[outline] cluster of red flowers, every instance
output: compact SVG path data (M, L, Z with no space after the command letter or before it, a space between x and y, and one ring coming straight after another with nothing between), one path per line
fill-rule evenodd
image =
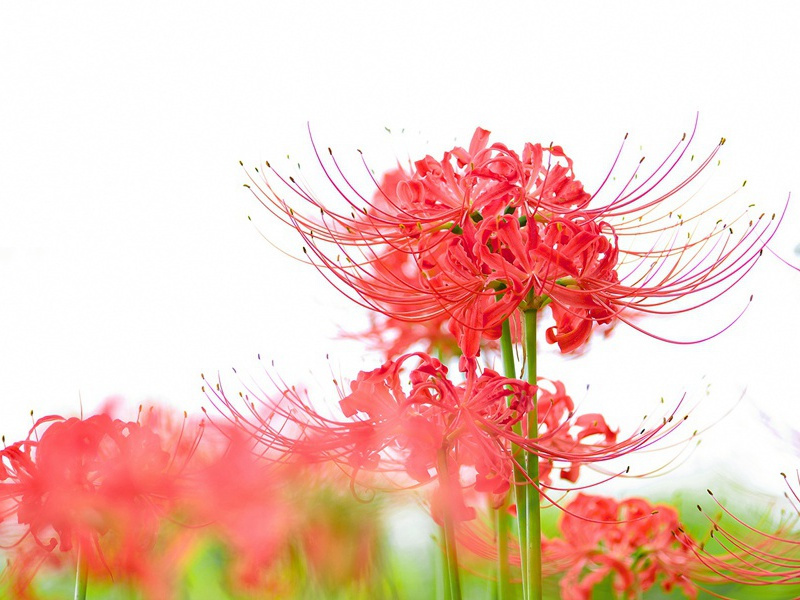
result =
M298 543L310 557L307 567L321 580L361 580L369 575L379 529L376 511L357 511L351 515L352 531L340 531L341 512L357 504L326 470L284 470L255 454L251 440L234 429L207 428L202 422L176 421L162 410L141 411L137 421L124 421L105 411L84 419L53 416L39 419L26 439L0 449L0 531L10 560L0 587L17 598L36 598L32 580L41 567L83 564L93 579L135 583L150 598L177 598L180 574L200 539L217 538L235 556L231 570L237 585L279 591L293 586L275 566L286 562ZM334 515L325 515L334 503L349 507ZM340 553L328 560L333 545Z
M680 215L681 208L665 202L695 178L709 164L724 141L686 178L666 192L657 189L685 155L691 138L683 140L655 171L634 185L636 172L618 195L604 205L590 206L599 194L590 195L575 176L572 161L559 146L526 143L520 155L500 143L488 144L489 132L478 127L468 149L456 147L437 160L429 155L413 164L410 173L400 169L387 173L371 201L350 199L327 174L348 210L339 213L299 186L293 178L276 177L291 191L288 197L278 192L266 177L250 185L260 202L302 234L306 256L332 281L361 304L396 321L429 323L433 335L440 335L440 320L445 317L463 355L470 360L479 354L481 338L499 339L502 324L518 310L538 309L550 304L556 324L546 329L547 342L557 343L562 352L572 352L585 344L596 325L631 320L632 312L667 313L688 310L724 293L750 269L776 228L775 216L736 223L738 232L734 238L733 223L746 217L742 213L729 222L720 220L705 235L693 230L684 241L677 235L700 216ZM307 213L290 205L295 201L308 204L315 212ZM660 238L655 246L650 239L655 232ZM620 243L621 237L633 242L627 246Z
M482 347L502 337L507 345L522 341L528 353L537 351L529 320L548 306L555 322L546 329L546 340L566 353L582 350L599 324L610 328L620 320L642 330L633 320L641 314L672 314L699 307L724 294L752 268L781 221L774 216L749 218L746 211L701 230L696 221L722 202L685 217L686 201L669 202L708 166L725 140L671 189L660 190L684 157L694 134L684 137L653 172L641 176L638 168L609 201L598 200L612 173L595 194L588 193L575 174L573 162L560 146L526 143L519 154L500 143L489 144L489 132L478 127L468 148L455 147L438 160L429 156L385 174L369 200L350 183L329 150L334 170L316 155L344 210L323 202L292 178L284 178L269 167L278 184L265 174L248 186L262 204L301 235L307 260L345 294L374 313L364 339L384 351L389 360L380 369L360 373L338 404L346 420L322 415L316 405L290 388L277 400L247 398L249 412L244 415L219 387L210 399L266 446L309 461L333 461L348 469L354 479L361 472L403 473L414 485L438 479L431 503L434 516L441 523L443 505L457 523L475 517L465 494L489 493L495 507L503 505L509 489L531 486L546 497L554 466L563 479L576 483L582 465L621 456L650 444L675 427L664 423L619 442L600 414L577 416L561 382L548 382L529 373L529 384L477 366ZM678 526L674 511L661 510L659 519L645 518L645 501L615 501L580 495L570 506L562 541L549 544L550 560L570 567L563 584L572 597L586 597L594 584L614 570L616 591L629 594L649 588L658 572L667 573L664 586L681 585L688 594L694 590L670 560L689 555L672 537ZM460 385L449 381L445 365L425 353L407 354L418 346L443 358L456 356L465 379ZM420 364L409 372L410 390L403 389L400 371L413 356Z
M23 533L12 545L20 545L27 550L28 560L21 563L17 578L22 590L38 565L54 551L78 556L92 571L108 570L110 564L124 565L127 572L139 570L146 554L144 550L152 546L163 518L172 511L174 500L180 496L178 472L184 461L191 458L191 444L186 455L180 456L186 449L179 439L164 439L151 420L126 422L102 413L83 420L77 418L45 417L37 421L27 439L3 448L0 452L0 498L3 508L0 518L8 522L13 514ZM165 442L176 443L173 454L165 450ZM35 544L27 543L28 536Z
M221 386L206 388L209 400L273 453L277 451L282 460L294 460L302 463L335 462L350 473L354 480L365 472L389 474L395 488L413 487L435 479L439 482L433 504L435 519L441 522L439 495L446 494L455 520L473 519L475 511L464 502L464 490L492 495L501 502L514 482L514 468L521 468L513 447L538 455L541 475L538 482L526 481L545 489L550 486L552 469L559 469L561 478L575 483L583 464L607 461L656 442L678 424L666 419L651 429L642 429L620 442L600 414L574 415L574 405L561 382L543 382L543 388L486 369L479 375L471 370L462 384L453 383L448 377L448 369L440 361L420 352L391 360L372 372L360 372L338 404L346 420L326 416L294 388L285 389L277 400L247 396L245 404L249 412L242 412L237 401L229 399ZM538 436L528 437L526 416L531 413L538 388ZM406 392L402 382L407 379L412 386ZM419 363L408 371L407 362Z
M135 578L152 598L167 598L175 591L171 564L181 560L204 525L235 554L237 581L282 593L287 583L272 567L301 551L307 568L332 585L368 578L379 528L374 519L345 519L348 509L328 515L323 507L339 506L341 497L324 493L347 481L352 489L411 489L432 483L428 499L434 519L443 527L451 600L459 600L457 543L479 555L500 557L500 597L511 580L510 565L520 565L526 599L541 595L541 575L560 573L561 598L587 600L598 583L609 580L617 596L634 598L658 583L696 597L696 582L715 582L722 571L749 583L784 583L795 565L766 547L774 541L794 552L796 545L765 533L767 541L711 558L680 525L675 510L639 499L618 500L578 493L569 504L555 493L575 491L583 468L654 445L680 425L676 409L652 426L621 437L598 412L578 415L563 383L536 376L536 317L548 306L554 322L546 328L546 340L567 354L584 348L597 326L630 323L638 314L679 312L705 304L727 291L752 268L781 219L738 215L701 233L694 221L710 209L685 218L667 203L710 163L720 146L671 189L659 191L686 153L691 137L683 139L653 173L639 177L638 169L611 200L600 204L576 177L573 162L560 146L527 143L519 153L489 139L489 131L477 128L468 148L455 147L438 160L428 156L385 175L369 201L354 189L330 155L344 186L326 169L326 175L347 208L336 212L290 178L274 175L289 192L289 200L265 178L251 187L263 205L303 236L307 259L346 294L373 311L371 331L362 336L386 352L386 361L374 370L360 372L332 408L280 383L274 396L248 390L232 400L220 383L202 388L220 415L211 427L184 419L180 425L160 411L146 411L131 423L105 412L85 419L46 417L37 421L27 438L0 450L0 519L5 531L18 530L10 575L15 593L23 598L38 566L60 555L92 573ZM538 517L542 497L564 509L559 538L543 541ZM479 365L481 350L501 339L505 376ZM476 517L483 506L496 511L497 531L486 533ZM513 345L525 344L527 381L517 379ZM503 522L516 512L519 540L516 549ZM459 357L460 382L452 380L446 361ZM294 210L290 199L314 210ZM557 488L556 475L571 487ZM724 540L735 540L716 524Z
M639 598L654 585L660 585L667 593L677 586L688 598L697 598L699 583L720 583L725 580L706 567L691 547L699 545L682 527L676 509L663 504L654 505L642 498L615 499L610 497L579 493L565 507L558 524L558 537L543 539L543 563L545 576L559 575L559 597L565 600L588 600L595 596L597 585L610 583L616 598ZM492 538L484 523L474 522L462 525L458 535L463 547L482 559L496 559L498 550L486 540ZM515 566L520 564L520 549L515 543L511 550L511 561ZM718 560L730 561L730 553Z

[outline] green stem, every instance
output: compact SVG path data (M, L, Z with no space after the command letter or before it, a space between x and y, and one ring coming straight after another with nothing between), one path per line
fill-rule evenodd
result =
M539 458L537 454L528 452L526 458L527 475L532 484L528 486L528 492L526 500L526 526L527 562L525 569L527 576L527 593L526 600L541 600L543 595L542 574L540 500L538 491L536 487L539 483ZM527 379L530 384L537 385L536 342L537 310L524 310ZM532 410L528 414L528 439L536 439L538 435L538 409L536 395L534 399Z
M447 579L449 580L450 600L462 600L461 589L454 524L450 512L450 508L445 501L442 514L445 540L445 550L447 569ZM443 448L438 451L438 465L439 485L444 487L448 497L451 484L449 472L448 471L446 450Z
M509 319L502 323L501 350L505 378L516 378L516 373L513 346L511 336Z
M508 496L505 501L495 512L498 553L497 572L497 600L507 600L511 599L510 584L509 543L509 515L507 511L508 505Z
M440 565L444 574L441 580L442 582L442 600L451 600L450 575L447 565L446 559L439 554L435 563ZM440 539L445 550L445 557L447 552L446 537L444 527L440 525ZM434 596L438 599L439 597L438 593Z
M504 600L512 598L509 556L509 543L510 515L506 512L512 493L517 506L519 528L518 533L521 549L525 546L521 543L524 538L524 522L525 488L524 484L525 478L521 470L515 467L515 480L516 484L502 507L497 511L496 522L498 541L498 600ZM512 379L516 377L516 372L513 346L510 329L510 323L508 319L502 324L501 351L505 377ZM522 427L518 423L515 427L515 432L520 436ZM512 449L516 456L520 456L518 446ZM523 591L525 578L523 573Z
M74 600L86 600L88 582L88 563L85 556L84 549L84 543L82 539L78 543L78 549L75 586L74 595Z

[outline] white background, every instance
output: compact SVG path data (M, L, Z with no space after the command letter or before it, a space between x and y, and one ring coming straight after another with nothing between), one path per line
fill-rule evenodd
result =
M800 196L798 89L800 8L786 2L670 2L348 2L239 2L217 3L1 2L0 9L0 428L9 440L26 434L31 411L76 413L118 393L134 405L154 399L194 412L204 403L199 374L258 373L257 352L292 382L308 377L327 382L331 367L342 379L377 365L356 347L333 341L338 322L356 329L362 318L315 273L279 253L261 235L295 254L300 243L262 210L242 186L246 179L238 160L250 166L290 155L313 173L306 123L311 122L315 139L358 171L356 148L362 149L375 170L392 167L394 159L441 153L456 143L467 145L476 125L492 130L494 139L519 149L525 140L560 143L575 158L578 175L590 190L600 182L625 132L629 132L628 168L642 155L661 157L701 113L695 151L702 156L723 136L728 138L708 189L731 191L747 179L741 198L778 211L791 191ZM792 445L792 428L800 429L797 389L800 275L766 255L755 272L713 310L647 327L688 340L714 332L756 295L752 306L734 328L708 344L692 347L669 346L623 328L607 343L596 343L584 357L568 361L546 351L541 373L568 379L587 410L603 406L620 418L651 412L662 395L672 405L686 390L688 405L703 399L694 428L719 421L668 486L693 485L733 477L750 490L781 490L778 472L796 469L800 448ZM774 251L799 264L800 214L795 202L773 244ZM770 415L779 436L761 423L760 410ZM719 419L741 397L732 415Z

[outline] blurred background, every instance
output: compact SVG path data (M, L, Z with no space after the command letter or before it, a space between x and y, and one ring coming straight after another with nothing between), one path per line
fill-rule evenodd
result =
M358 149L377 173L406 160L468 144L476 125L493 131L493 138L519 150L525 141L560 143L575 161L575 172L591 192L603 180L626 133L630 133L617 173L627 177L643 154L656 164L700 117L692 152L703 158L723 135L728 140L698 191L712 201L739 189L735 201L780 213L790 192L800 193L797 103L800 7L782 2L496 2L246 2L181 4L145 1L130 5L98 2L3 3L0 13L0 428L8 440L25 436L31 414L79 414L118 394L132 405L154 400L196 413L204 403L200 377L260 376L259 352L286 381L301 381L336 399L330 376L345 380L380 363L354 343L335 340L339 332L361 330L367 319L318 275L275 248L299 255L300 241L264 210L244 187L245 170L269 161L290 175L297 167L326 194L311 148L307 122L320 148L331 147L355 182L366 180ZM766 254L751 275L710 309L643 324L658 334L689 341L713 334L736 317L754 294L750 308L730 330L701 346L671 346L620 325L609 340L595 340L586 355L568 360L544 348L540 373L565 380L584 410L609 412L609 422L633 429L643 415L683 401L694 410L684 437L710 426L696 451L660 480L615 481L613 488L624 494L725 486L757 504L783 491L780 473L798 467L800 418L796 380L800 274ZM771 248L788 261L800 266L800 209L794 201ZM659 465L674 456L674 449L653 460Z

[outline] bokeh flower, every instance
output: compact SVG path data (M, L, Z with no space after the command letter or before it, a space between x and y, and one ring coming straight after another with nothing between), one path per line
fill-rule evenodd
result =
M5 528L18 532L17 539L8 545L20 549L13 559L15 576L21 589L50 554L63 555L69 563L81 559L97 575L136 579L145 587L166 582L165 572L151 578L157 563L148 559L164 520L171 515L182 496L180 476L202 433L187 442L183 429L159 430L155 424L165 422L150 410L132 422L115 419L107 411L83 419L50 416L39 419L26 439L9 445L0 451L0 520ZM150 587L157 598L161 593ZM168 563L162 555L161 565Z

